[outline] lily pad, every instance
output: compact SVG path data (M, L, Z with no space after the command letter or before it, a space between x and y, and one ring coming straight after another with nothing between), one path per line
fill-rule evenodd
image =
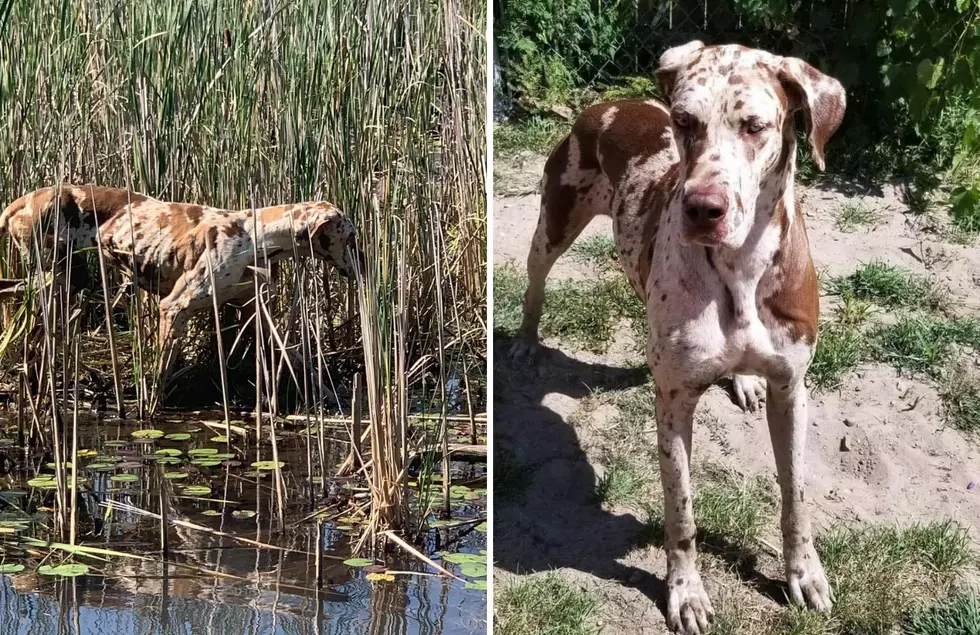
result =
M172 480L178 480L187 478L189 474L182 472L168 472L163 475L165 479Z
M171 456L161 456L156 459L156 463L163 465L177 465L182 462L180 458Z
M168 456L177 457L182 455L182 450L175 448L163 448L156 450L155 455L163 455Z
M88 464L87 469L95 471L110 471L116 469L116 463L98 462Z
M181 493L185 495L192 496L205 496L211 493L211 488L207 486L201 485L196 485L194 486L188 486L183 488Z
M465 588L470 589L481 590L486 591L488 587L488 584L486 580L479 580L471 582L467 581L465 584Z
M140 477L134 474L130 474L117 474L110 477L110 481L120 483L127 483L136 482L140 481Z
M280 462L270 461L258 461L252 463L251 467L258 470L273 470L277 468L281 468L285 466L285 462L279 461Z
M240 519L245 519L252 518L256 516L256 512L252 510L237 510L232 512L232 517Z
M395 581L395 576L391 574L385 573L368 573L365 578L370 581Z
M221 460L214 460L210 458L199 458L191 461L192 465L207 467L212 467L217 466L221 464Z
M74 577L88 573L89 567L84 564L63 564L56 566L45 565L38 568L37 573L41 575L54 575L68 577Z
M476 526L474 529L479 532L483 533L487 533L488 531L488 527L487 522L484 521Z
M145 429L133 431L131 434L134 439L156 439L164 437L165 435L164 431L156 429Z
M486 557L475 554L463 553L451 553L442 555L443 560L450 563L463 565L469 563L482 564L486 562Z
M38 477L27 481L28 486L40 489L53 489L57 487L57 484L53 477L49 475Z
M195 448L187 451L188 455L197 457L202 456L208 456L218 454L219 450L215 448Z
M368 566L374 564L373 560L362 558L351 558L344 561L344 565L345 564L352 567L359 568Z
M25 568L23 564L15 563L9 563L5 564L0 564L0 573L17 573L23 571Z
M211 438L210 441L218 443L226 443L229 441L229 437L226 435L218 435Z
M222 512L218 510L210 509L202 511L202 515L207 516L221 516Z
M470 577L485 577L488 572L487 565L469 562L460 565L460 573L465 576Z
M188 440L192 437L189 433L183 432L176 433L171 433L164 436L165 439L175 441L181 441Z

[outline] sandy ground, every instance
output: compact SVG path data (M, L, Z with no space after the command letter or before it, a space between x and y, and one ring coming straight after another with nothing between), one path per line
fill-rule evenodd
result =
M517 463L534 468L520 505L500 503L495 511L494 548L496 582L507 584L514 575L559 568L569 581L599 593L607 600L600 619L604 633L664 633L663 602L664 555L660 548L632 549L633 540L642 522L631 510L601 509L591 499L602 464L589 453L594 426L573 426L567 421L592 390L637 386L644 380L633 368L643 361L633 342L616 341L604 355L594 355L553 340L545 340L546 349L531 365L511 362L507 354L510 342L495 337L494 443L511 451ZM975 543L980 535L980 488L966 489L971 480L980 483L980 452L976 443L943 426L936 391L928 383L901 377L888 367L874 365L848 377L839 391L812 395L806 460L810 507L816 533L840 521L899 522L953 518L969 527ZM951 288L963 311L976 310L980 293L980 249L943 242L910 220L895 186L868 192L840 186L801 188L813 258L819 270L834 275L850 273L860 264L876 258L929 276ZM743 473L767 475L775 488L775 469L764 413L743 413L721 387L713 387L701 400L694 437L696 462L708 459L731 465ZM538 216L538 196L534 193L542 161L531 157L516 172L495 175L496 190L508 193L494 201L493 263L498 265L510 262L522 268ZM858 202L880 212L881 220L873 229L844 234L834 227L834 214L842 205ZM781 599L781 567L776 560L760 565L752 594L774 589L773 600ZM566 255L555 267L550 279L583 277L588 272ZM610 221L597 218L582 235L611 234ZM767 530L769 544L781 545L776 521ZM643 428L653 444L655 437L652 420ZM709 594L723 593L707 579ZM840 450L843 436L848 438L850 451ZM633 337L624 329L620 340Z

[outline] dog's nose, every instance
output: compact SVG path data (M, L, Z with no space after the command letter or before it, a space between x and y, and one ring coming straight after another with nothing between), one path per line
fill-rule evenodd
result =
M701 225L714 224L721 220L728 211L729 203L727 194L723 188L716 186L709 185L691 187L683 196L683 206L684 212L689 221Z

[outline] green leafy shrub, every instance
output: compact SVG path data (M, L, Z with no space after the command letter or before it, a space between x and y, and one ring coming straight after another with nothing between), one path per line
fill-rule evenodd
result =
M607 87L603 99L615 95L622 77L652 77L659 56L666 48L697 37L709 43L736 42L802 58L840 80L848 91L848 112L828 151L830 168L850 179L878 179L896 172L912 174L919 189L933 188L958 155L977 153L968 131L980 128L980 10L977 0L874 0L863 4L836 0L819 3L801 3L784 0L737 0L731 3L712 3L709 11L688 11L667 0L640 0L632 3L534 0L508 0L497 28L505 79L521 114L549 113L558 105L575 109L600 96L595 87ZM950 193L954 222L972 231L980 221L980 170L964 172Z

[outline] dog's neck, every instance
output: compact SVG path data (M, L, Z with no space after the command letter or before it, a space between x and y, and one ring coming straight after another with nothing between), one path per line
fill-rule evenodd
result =
M294 206L287 212L283 212L283 205L263 208L256 208L254 216L251 210L243 210L236 213L242 218L244 229L250 234L257 237L255 244L258 249L264 249L270 252L282 253L284 257L292 256L294 246L301 252L308 251L309 246L301 244L296 241L296 236L307 224L308 220L306 215L299 206Z
M786 160L783 168L774 170L763 178L752 218L746 220L750 225L747 237L739 247L708 247L696 244L682 246L680 241L683 219L678 184L664 220L668 224L664 229L674 237L672 247L680 250L681 259L688 271L701 271L703 275L720 277L737 303L754 306L757 289L761 280L772 268L778 251L785 245L796 222L795 190L794 189L796 139L789 139L784 150ZM746 305L747 312L754 311ZM677 183L683 183L683 177Z
M793 225L796 221L795 188L795 166L796 146L795 137L785 141L789 145L784 150L787 157L784 168L774 170L763 177L752 218L745 220L750 224L748 235L738 248L714 247L716 262L723 279L727 278L726 273L730 271L732 276L755 286L773 263L774 256L788 238Z

